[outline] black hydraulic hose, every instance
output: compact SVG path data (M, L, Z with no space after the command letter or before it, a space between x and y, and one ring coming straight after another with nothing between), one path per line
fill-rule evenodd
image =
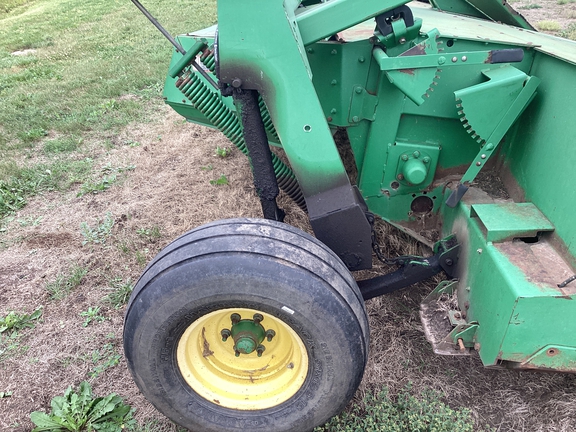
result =
M248 154L240 121L236 115L220 99L219 94L202 81L202 79L192 71L189 70L188 74L177 80L176 86L186 97L192 104L197 109L216 127L241 151L245 154ZM301 208L306 212L306 205L305 200L297 181L291 169L285 164L272 152L272 163L279 187Z

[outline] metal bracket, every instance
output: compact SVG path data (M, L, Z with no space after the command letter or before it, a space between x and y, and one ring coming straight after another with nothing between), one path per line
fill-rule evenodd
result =
M452 235L436 243L434 249L435 254L430 257L409 256L396 258L396 263L400 265L400 268L390 273L367 280L359 281L358 285L365 301L378 296L396 291L403 288L425 280L443 271L450 277L454 275L458 260L458 254L460 246L457 242L456 237Z
M370 94L361 86L356 86L352 94L351 102L348 121L351 123L357 123L363 120L375 121L375 116L376 108L379 101L378 97Z

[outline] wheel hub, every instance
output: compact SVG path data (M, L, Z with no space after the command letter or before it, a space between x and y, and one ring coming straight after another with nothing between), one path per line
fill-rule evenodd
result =
M233 313L230 317L232 325L231 329L225 329L221 330L222 340L224 343L231 336L234 342L233 348L236 358L242 354L250 354L256 351L259 358L266 348L262 343L266 337L269 343L275 335L274 329L265 330L261 323L264 318L260 313L254 314L252 319L242 319L239 313Z
M223 407L242 410L259 410L276 406L292 397L302 386L308 373L308 357L303 341L289 325L275 316L252 309L241 308L219 310L207 314L190 324L183 334L178 344L177 355L178 367L183 378L200 396Z

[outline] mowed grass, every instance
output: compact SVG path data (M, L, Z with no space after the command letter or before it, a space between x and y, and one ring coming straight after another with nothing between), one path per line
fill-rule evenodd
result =
M92 168L91 150L110 147L110 141L123 126L134 121L145 122L157 104L161 103L160 95L172 47L128 0L10 0L0 10L0 217L22 207L29 196L47 190L63 190L88 178ZM184 1L148 0L145 4L173 35L215 23L215 0Z

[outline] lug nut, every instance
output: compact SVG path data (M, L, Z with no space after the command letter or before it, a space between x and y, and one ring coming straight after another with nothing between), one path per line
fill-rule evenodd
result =
M233 325L236 324L241 320L241 316L239 314L235 313L233 313L230 318Z
M263 352L265 351L265 347L263 345L259 345L256 350L257 352L257 356L260 357L261 357Z
M228 329L224 329L222 330L221 331L222 341L224 342L228 341L227 340L231 335L231 331Z
M253 321L257 324L259 324L264 318L261 314L257 313L253 315Z
M268 342L271 342L274 337L276 334L274 330L270 329L266 331L266 337Z

